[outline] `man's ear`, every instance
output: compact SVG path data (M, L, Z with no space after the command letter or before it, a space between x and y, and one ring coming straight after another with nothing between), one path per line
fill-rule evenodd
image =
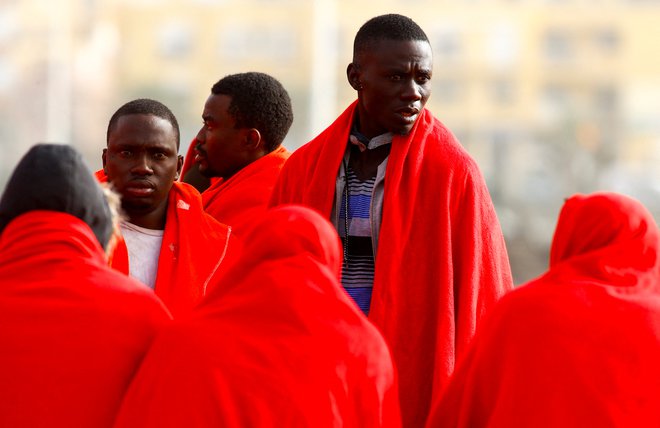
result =
M182 170L183 162L184 164L184 159L182 155L178 155L177 158L177 171L175 176L175 180L179 180L180 175Z
M362 90L362 85L360 80L361 76L358 66L351 62L347 67L347 76L349 84L357 91Z
M106 167L107 149L108 148L104 148L102 152L102 164L104 173L107 175Z
M246 132L245 136L246 148L251 151L265 150L265 144L260 133L258 129L254 128L249 128Z

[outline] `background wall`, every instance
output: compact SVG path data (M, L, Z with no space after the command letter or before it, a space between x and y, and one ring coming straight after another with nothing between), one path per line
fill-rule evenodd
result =
M428 33L434 50L433 94L427 106L453 131L482 167L504 230L517 284L544 272L555 220L564 198L579 191L616 190L638 198L658 217L660 213L660 24L660 1L409 0L239 0L0 0L0 190L4 187L14 165L34 142L70 143L83 152L92 169L99 169L108 118L122 103L137 97L151 97L166 103L180 119L183 154L201 124L201 110L213 83L228 74L253 70L266 72L278 78L291 93L296 120L285 144L290 150L299 147L330 123L356 96L344 78L355 32L364 21L378 14L395 12L410 16Z

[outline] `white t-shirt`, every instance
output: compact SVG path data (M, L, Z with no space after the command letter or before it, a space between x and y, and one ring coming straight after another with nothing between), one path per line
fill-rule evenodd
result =
M129 275L154 289L157 273L159 256L164 230L153 230L140 227L128 222L122 221L120 225L121 232L127 246L129 261Z

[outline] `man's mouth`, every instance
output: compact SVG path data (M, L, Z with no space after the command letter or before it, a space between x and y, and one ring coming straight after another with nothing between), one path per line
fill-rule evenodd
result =
M124 188L124 194L136 197L148 196L155 192L155 187L153 183L146 181L134 181L127 184Z
M200 162L206 158L206 154L203 149L202 149L198 146L196 146L194 151L195 155L193 160L195 163L199 163Z
M419 113L419 109L414 107L408 107L400 109L395 112L407 122L414 122L417 117Z

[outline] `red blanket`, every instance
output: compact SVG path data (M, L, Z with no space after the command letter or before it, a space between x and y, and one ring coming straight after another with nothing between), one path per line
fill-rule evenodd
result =
M168 307L173 316L177 316L193 307L205 293L209 282L216 272L227 255L233 257L240 248L235 239L230 240L231 228L217 221L203 211L201 198L196 189L185 183L175 182L169 194L166 223L159 259L155 288L156 293ZM124 240L119 238L118 244L110 258L112 267L124 273L129 273L128 253ZM102 170L96 172L97 178L102 182L107 180Z
M195 137L191 142L184 157L184 161L180 175L182 179L194 164L195 151L196 139Z
M102 249L90 228L75 216L51 211L33 211L15 218L0 235L0 344L0 427L110 427L129 384L158 328L168 321L169 315L162 304L147 287L107 267Z
M454 367L455 358L462 353L473 335L482 313L513 285L504 240L485 184L477 166L452 135L428 110L424 110L409 136L394 136L386 171L384 203L381 232L377 253L373 294L369 318L380 328L392 350L399 376L402 415L405 427L424 426L432 400L444 386ZM330 216L335 193L335 181L348 139L355 107L355 102L328 128L315 139L292 154L283 168L270 204L301 203L316 209L326 217Z
M201 194L205 211L224 224L230 225L236 234L240 237L248 227L255 223L265 214L268 202L277 178L284 163L290 154L284 147L280 146L279 148L245 167L227 180L217 181Z
M222 279L224 285L215 288L189 318L177 320L157 338L128 393L117 422L117 428L132 427L321 427L400 427L395 379L390 355L382 337L343 291L337 280L341 261L338 238L332 226L311 210L301 207L283 207L269 212L247 235L245 253L251 256L239 260Z
M651 215L639 202L618 194L602 193L589 196L575 196L567 201L561 212L552 245L549 272L505 296L484 321L465 360L460 364L445 396L434 412L429 427L660 427L660 363L660 293L658 289L660 274L660 235Z

